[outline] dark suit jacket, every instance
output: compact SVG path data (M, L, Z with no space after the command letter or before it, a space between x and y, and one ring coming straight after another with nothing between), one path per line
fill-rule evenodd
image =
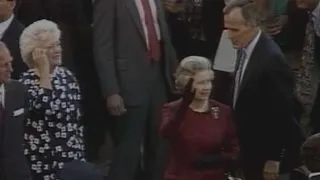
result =
M137 105L145 101L147 97L146 87L149 76L144 72L148 71L149 62L146 58L147 50L143 29L139 14L134 0L95 0L94 11L94 52L97 71L99 75L102 88L102 94L106 97L118 93L124 98L125 104L130 105ZM157 13L160 29L163 47L162 59L165 78L168 86L172 86L172 74L176 67L176 59L174 50L171 44L163 11L162 5L160 0L154 0L157 7Z
M285 149L287 157L295 159L299 156L299 148L301 139L301 135L299 126L295 119L296 99L294 93L295 84L291 70L286 62L282 53L278 45L266 35L262 33L254 49L245 71L242 82L240 86L237 101L234 108L238 126L241 149L244 157L264 164L268 160L280 160L282 149ZM293 152L295 156L290 156Z
M22 61L19 44L20 35L21 35L24 29L24 27L15 17L12 22L8 28L5 32L1 40L2 41L5 43L11 54L13 58L13 62L12 63L13 69L12 78L15 79L19 79L20 74L25 71L27 70L27 68L26 64Z
M3 136L2 144L0 146L1 157L0 162L1 171L0 178L2 180L30 180L31 178L28 164L24 155L24 129L25 115L27 111L28 105L28 101L25 86L15 80L5 84L5 98L6 120L4 126L2 130Z
M318 176L314 176L310 178L308 179L310 180L320 180L320 175L316 175Z

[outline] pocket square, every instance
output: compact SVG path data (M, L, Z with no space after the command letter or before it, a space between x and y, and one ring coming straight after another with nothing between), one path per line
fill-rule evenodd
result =
M24 113L24 108L20 108L20 109L14 111L13 113L14 117L17 116L18 116Z

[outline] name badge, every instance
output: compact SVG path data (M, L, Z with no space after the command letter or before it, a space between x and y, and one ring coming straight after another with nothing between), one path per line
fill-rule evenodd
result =
M24 108L20 108L20 109L14 111L13 114L14 116L18 116L24 113Z

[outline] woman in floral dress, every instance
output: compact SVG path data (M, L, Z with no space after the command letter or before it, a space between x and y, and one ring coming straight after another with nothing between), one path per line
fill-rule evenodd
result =
M21 54L25 63L31 68L21 76L21 82L27 86L29 95L30 109L30 113L25 126L25 138L27 146L25 150L25 154L29 161L33 180L57 180L56 174L63 167L64 163L74 160L84 160L83 129L79 123L80 115L80 91L77 81L71 72L65 68L59 66L61 61L60 31L55 23L45 20L41 20L32 24L24 30L20 38L20 44Z

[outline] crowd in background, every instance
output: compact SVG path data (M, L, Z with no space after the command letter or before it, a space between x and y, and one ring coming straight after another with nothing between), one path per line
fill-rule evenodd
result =
M320 0L93 0L0 0L0 180L55 180L90 179L131 180L135 179L160 180L222 180L235 177L247 180L293 180L316 179L320 177L320 138L320 82L319 64L320 60ZM236 52L235 69L233 73L212 69L216 54L224 29Z

